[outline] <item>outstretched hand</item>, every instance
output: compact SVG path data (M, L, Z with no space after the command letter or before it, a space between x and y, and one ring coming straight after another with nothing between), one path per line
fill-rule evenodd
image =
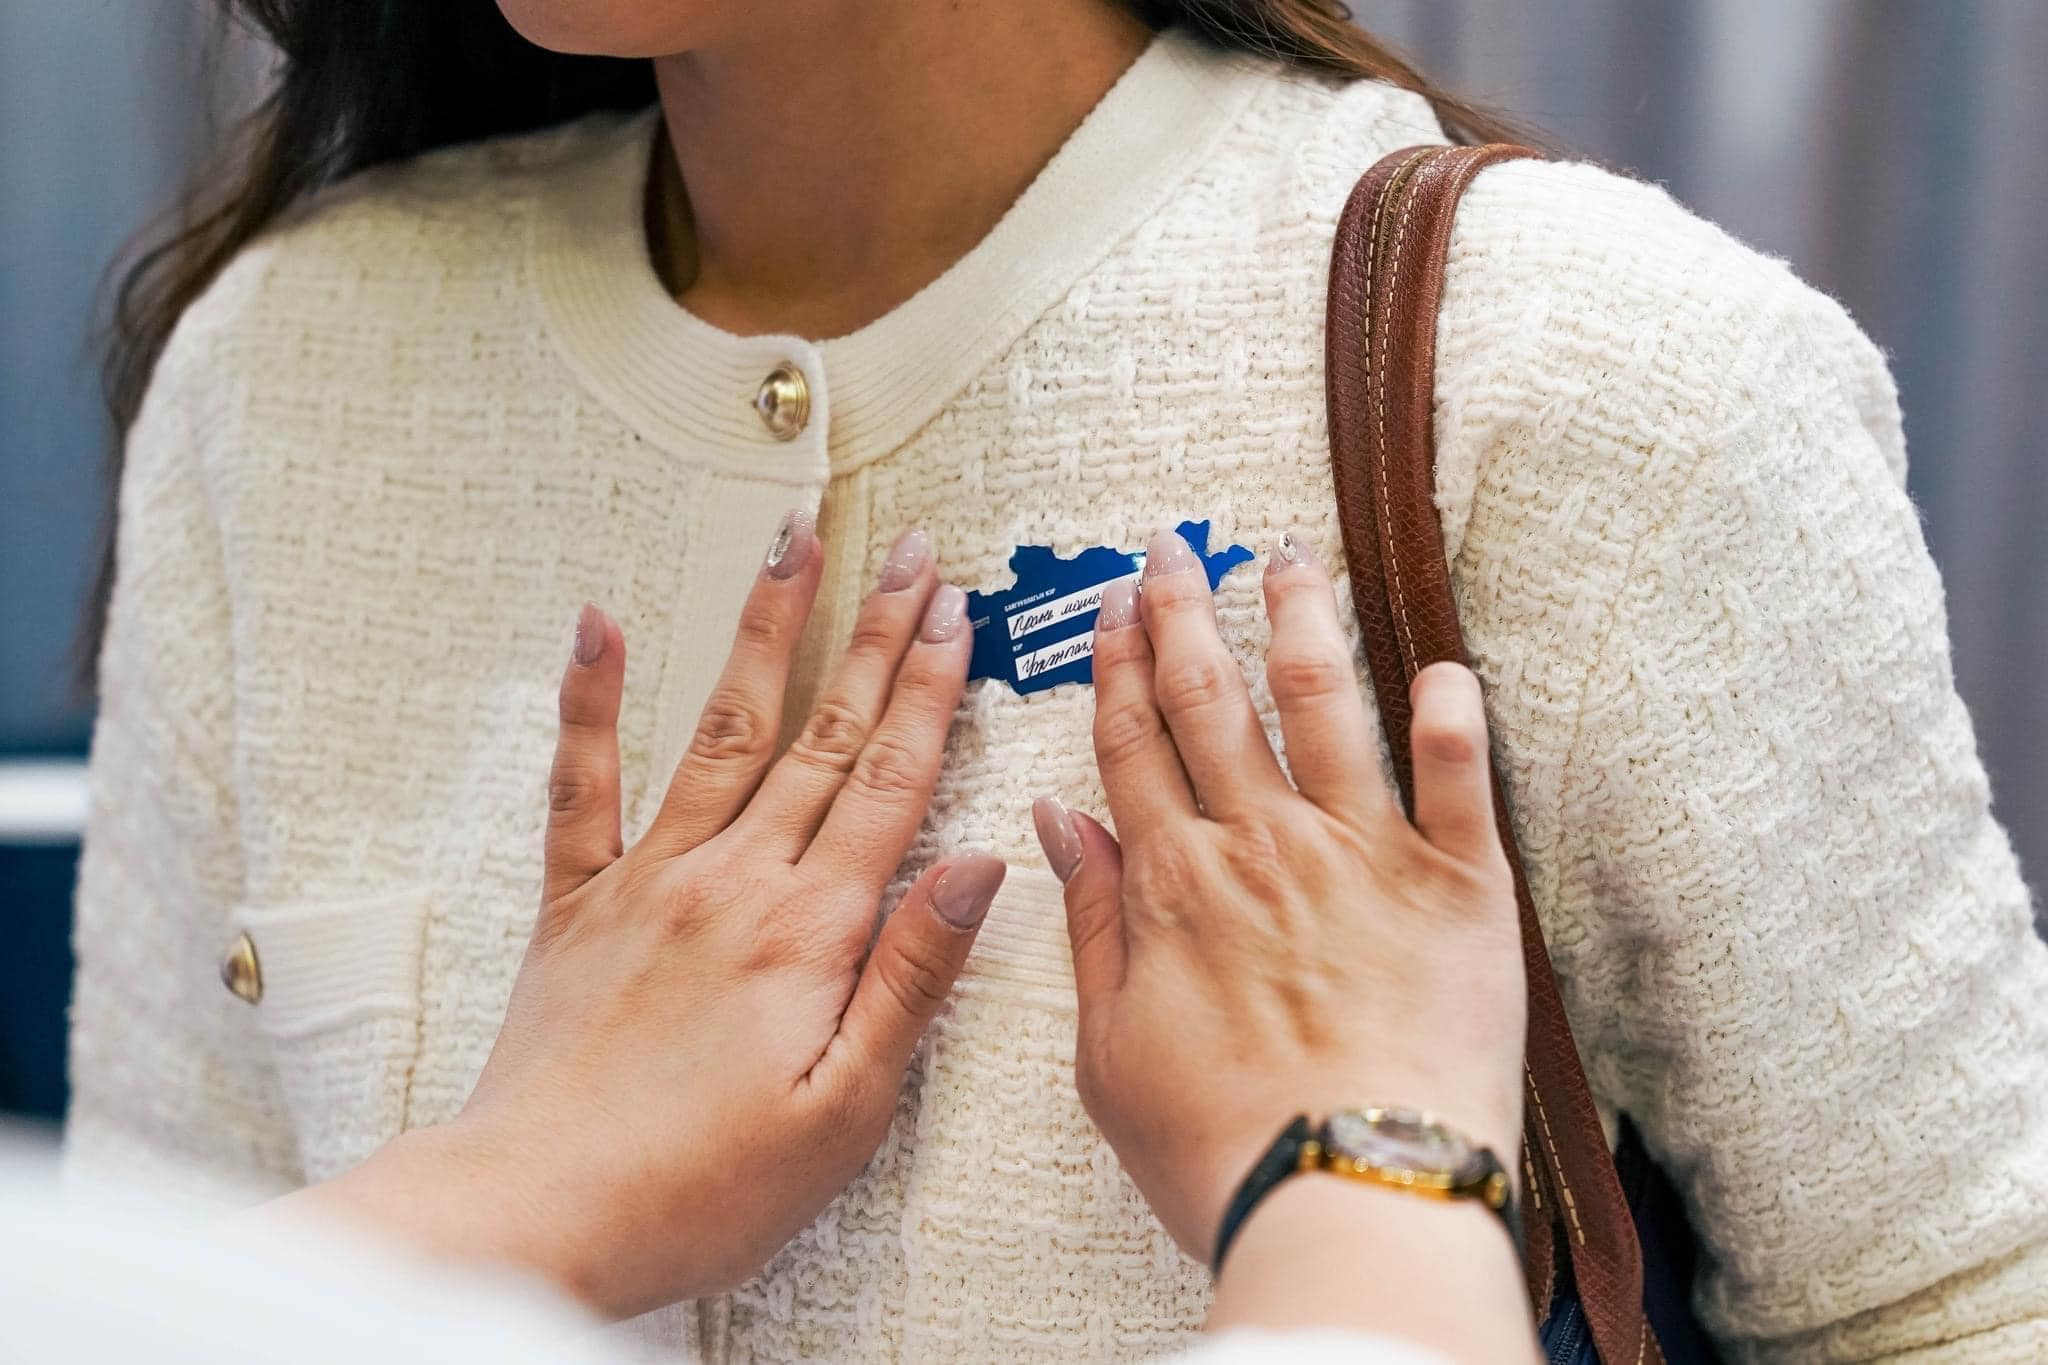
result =
M944 859L920 877L875 937L877 904L925 815L968 666L971 639L963 592L938 581L923 532L902 536L860 614L845 658L792 747L773 758L792 660L819 584L822 557L808 518L792 516L778 537L741 613L734 649L652 824L630 848L622 844L617 734L626 652L619 626L586 607L560 691L560 735L550 783L543 902L499 1038L467 1105L452 1123L405 1136L328 1192L327 1201L396 1225L433 1249L513 1260L548 1273L602 1312L623 1315L729 1288L752 1275L860 1171L884 1136L911 1051L950 990L1006 868L978 853Z
M1190 1256L1209 1261L1223 1208L1254 1161L1291 1117L1371 1104L1425 1109L1486 1143L1511 1167L1519 1144L1525 989L1512 883L1494 822L1486 727L1477 681L1457 664L1425 668L1413 682L1414 821L1407 819L1384 780L1330 582L1298 539L1282 540L1264 577L1272 634L1266 669L1289 757L1283 771L1217 625L1209 582L1187 544L1169 531L1151 542L1139 592L1127 581L1106 592L1095 635L1095 749L1116 833L1048 798L1034 811L1042 844L1064 886L1079 994L1078 1083L1086 1107L1163 1223Z

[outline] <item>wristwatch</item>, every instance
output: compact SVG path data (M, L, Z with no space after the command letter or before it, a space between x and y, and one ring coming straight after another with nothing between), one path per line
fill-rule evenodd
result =
M1477 1200L1500 1216L1521 1255L1522 1244L1520 1221L1508 1175L1495 1153L1428 1115L1410 1109L1376 1107L1340 1111L1314 1126L1306 1114L1296 1115L1252 1168L1226 1210L1216 1242L1211 1271L1219 1273L1225 1254L1241 1225L1261 1199L1289 1176L1308 1171L1325 1171L1442 1200Z

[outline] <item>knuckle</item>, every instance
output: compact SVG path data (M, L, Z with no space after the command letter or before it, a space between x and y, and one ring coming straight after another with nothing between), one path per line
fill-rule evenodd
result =
M754 601L742 611L736 629L736 644L740 649L760 652L779 651L789 631L791 613L779 602Z
M658 900L658 925L664 936L674 940L685 940L695 935L706 917L705 907L699 897L677 890L672 890Z
M1464 766L1479 762L1487 755L1487 737L1483 723L1475 717L1417 715L1411 725L1410 736L1411 751L1416 755L1445 766Z
M689 748L690 757L715 766L758 760L772 749L776 727L761 708L749 700L732 692L720 691L710 699L701 715Z
M1171 849L1163 849L1134 862L1126 871L1125 900L1128 907L1156 923L1177 924L1184 918L1185 909L1199 889L1194 868L1185 856Z
M1263 579L1263 588L1270 601L1293 602L1299 599L1317 599L1330 600L1327 576L1320 572L1320 566L1298 566L1292 571ZM1310 572L1298 572L1301 567L1312 567Z
M1469 924L1481 924L1496 920L1504 924L1515 922L1512 884L1504 874L1497 878L1489 871L1441 854L1430 858L1416 882L1424 891L1431 910L1446 912L1453 921Z
M1233 876L1240 887L1256 896L1278 893L1288 882L1288 860L1274 829L1262 822L1253 822L1234 829L1227 845L1225 856Z
M849 781L851 786L871 796L894 799L912 796L922 790L925 780L925 763L921 755L898 736L880 732L862 751L852 770Z
M1162 664L1155 682L1156 692L1162 707L1173 713L1190 713L1215 706L1230 697L1234 685L1241 685L1241 677L1228 659L1206 652L1197 656Z
M861 713L841 699L829 697L820 701L807 721L791 752L802 760L843 775L851 768L862 753L866 740L867 725Z
M872 657L893 657L900 647L906 632L879 604L879 599L871 599L870 603L857 617L848 646L848 655Z
M888 949L876 964L881 984L901 1011L910 1017L923 1018L935 1013L946 998L949 985L946 974L937 963L898 944Z
M1141 601L1148 616L1163 621L1187 613L1213 613L1213 598L1204 575L1191 573L1168 575L1147 580L1144 584Z
M1125 765L1146 749L1161 741L1164 736L1164 729L1157 714L1149 707L1136 705L1098 707L1094 726L1094 739L1099 763L1112 766Z
M607 710L593 679L572 673L566 674L558 695L558 720L565 735L601 730L608 726Z
M1352 680L1349 661L1326 651L1314 649L1285 649L1276 647L1268 657L1267 680L1274 699L1281 704L1319 703L1352 695Z
M1117 669L1131 664L1148 653L1150 648L1146 632L1140 629L1122 629L1098 633L1093 636L1093 663L1098 680L1105 669Z
M601 777L594 769L582 764L557 764L550 773L547 788L548 809L553 815L575 814L590 808L598 803L603 785Z

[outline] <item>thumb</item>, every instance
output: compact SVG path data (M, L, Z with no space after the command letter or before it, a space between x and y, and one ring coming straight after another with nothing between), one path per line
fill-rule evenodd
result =
M828 1055L843 1055L847 1066L882 1071L894 1082L902 1074L926 1026L944 1003L967 958L981 922L1006 874L1006 864L992 856L976 852L935 865L916 881L884 925L857 982Z

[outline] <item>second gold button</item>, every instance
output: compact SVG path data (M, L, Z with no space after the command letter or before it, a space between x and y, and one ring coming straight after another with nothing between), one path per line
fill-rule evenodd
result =
M248 1004L254 1005L261 1000L263 989L261 971L253 941L245 931L239 935L221 959L219 970L222 982L231 993Z

